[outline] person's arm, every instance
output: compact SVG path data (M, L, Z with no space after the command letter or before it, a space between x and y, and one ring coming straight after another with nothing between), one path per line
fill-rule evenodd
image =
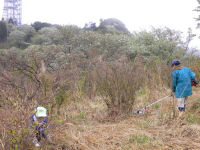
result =
M190 72L191 80L195 80L195 74L191 69Z

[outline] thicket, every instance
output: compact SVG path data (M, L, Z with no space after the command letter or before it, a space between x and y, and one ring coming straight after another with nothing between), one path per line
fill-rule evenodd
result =
M181 60L183 64L192 68L199 79L199 58L188 51L188 42L182 40L181 33L168 28L156 29L149 31L136 32L131 34L113 33L104 33L97 31L92 31L85 29L81 29L75 26L50 26L43 23L41 28L36 24L33 26L24 25L19 27L7 24L8 35L7 40L0 43L0 103L0 113L1 123L0 128L1 134L0 136L2 148L7 149L23 149L30 142L28 138L29 132L27 129L27 121L28 116L35 107L39 105L45 105L50 113L56 115L60 114L61 108L66 107L68 102L78 99L83 96L91 99L99 95L105 103L109 112L114 111L118 113L131 113L135 100L139 92L145 89L153 90L151 89L170 88L171 84L170 78L171 72L171 65L170 63L173 58L177 58ZM13 110L9 113L5 113L6 110Z

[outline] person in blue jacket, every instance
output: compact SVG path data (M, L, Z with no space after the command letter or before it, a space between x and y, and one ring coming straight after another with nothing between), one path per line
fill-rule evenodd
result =
M189 68L182 66L179 60L175 59L172 62L172 66L173 70L171 75L172 79L172 95L175 95L178 100L178 109L180 112L185 111L186 103L185 103L188 97L192 95L192 90L191 81L194 80L195 80L195 75L193 71Z

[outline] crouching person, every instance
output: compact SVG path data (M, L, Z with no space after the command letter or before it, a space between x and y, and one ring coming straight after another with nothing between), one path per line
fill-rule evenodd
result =
M29 122L29 127L33 129L34 139L33 137L33 142L37 148L38 147L40 146L40 144L39 144L42 138L50 140L49 139L49 135L47 133L48 123L47 116L47 112L46 108L42 107L37 107L34 114L31 115Z

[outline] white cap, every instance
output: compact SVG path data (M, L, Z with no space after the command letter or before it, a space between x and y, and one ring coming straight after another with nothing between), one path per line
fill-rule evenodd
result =
M37 107L36 110L36 117L46 117L47 116L47 112L46 108L42 107Z

